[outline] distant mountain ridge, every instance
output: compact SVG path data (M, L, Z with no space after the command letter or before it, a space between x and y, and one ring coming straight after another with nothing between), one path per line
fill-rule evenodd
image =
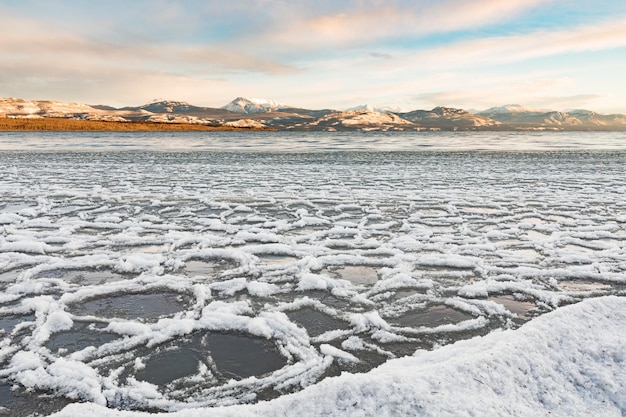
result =
M608 129L623 130L626 119L625 115L601 115L592 111L580 109L568 112L535 109L527 108L517 105L507 105L507 106L491 108L477 114L485 116L504 124L514 125L520 127L560 127L564 130L584 129L594 127L597 129Z
M90 105L79 103L69 103L51 100L27 100L16 98L0 98L0 117L23 118L60 118L109 121L142 121L164 123L179 123L258 128L270 128L280 130L365 130L401 131L440 130L561 130L565 131L584 130L626 130L626 116L620 114L604 115L585 109L566 111L542 110L514 104L473 112L462 109L438 106L430 110L403 111L394 108L365 105L342 111L331 109L306 109L289 106L272 100L239 97L220 108L196 106L187 102L158 99L140 106L117 108L105 105Z
M532 108L519 105L520 104L511 104L498 107L493 107L477 113L487 115L506 114L525 113L533 112L531 113L541 113L542 110Z
M398 115L417 124L430 128L445 128L468 129L480 127L492 127L500 125L501 123L484 116L473 114L461 109L442 107L436 107L429 111L425 110L417 110L405 113L398 113Z
M398 113L403 112L403 109L399 107L387 106L378 106L367 104L363 104L365 105L361 105L349 108L345 111L354 111L363 110L371 112L386 113Z
M271 100L254 98L249 99L241 97L239 97L222 107L222 109L238 113L247 114L252 114L269 112L273 112L285 108L290 107Z

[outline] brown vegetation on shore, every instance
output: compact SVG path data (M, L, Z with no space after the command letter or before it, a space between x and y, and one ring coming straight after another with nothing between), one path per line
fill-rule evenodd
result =
M0 117L0 131L221 131L244 130L258 130L260 129L238 128L227 126L211 126L196 124L174 123L164 123L133 121L126 122L112 121L103 121L81 120L58 118L6 118Z

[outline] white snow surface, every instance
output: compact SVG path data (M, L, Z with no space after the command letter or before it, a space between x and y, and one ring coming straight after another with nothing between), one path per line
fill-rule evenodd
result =
M264 123L256 120L246 119L239 119L239 120L227 122L224 123L224 126L227 126L241 128L263 128L267 127Z
M346 109L346 111L353 111L364 110L369 112L388 113L399 113L407 110L400 107L395 106L381 105L363 104Z
M517 330L506 330L445 346L435 351L418 351L411 357L392 360L366 374L346 374L326 380L303 391L268 402L220 408L184 410L164 415L175 417L268 416L450 416L479 415L485 417L553 415L566 417L596 415L620 417L626 410L626 366L626 345L622 339L626 328L626 299L617 297L602 297L563 308L538 318ZM87 415L126 417L149 416L153 414L112 410L93 404L72 404L53 417L80 417Z
M132 416L149 409L178 415L548 415L620 415L624 410L624 298L626 279L625 152L407 152L256 153L252 152L120 152L5 152L0 155L0 263L0 386L10 386L36 403L44 393L82 403L69 405L59 416L89 415ZM236 343L244 347L238 359L253 359L252 365L274 364L247 374L219 356L219 341L233 347L222 354L237 354ZM175 364L173 373L161 383L157 372Z
M326 126L330 128L336 128L341 126L346 127L358 127L362 129L383 130L399 128L400 129L416 127L412 122L406 120L392 113L370 111L366 110L352 110L354 111L335 112L328 114L309 124L312 126Z
M239 97L222 107L223 109L244 114L252 114L276 111L289 106L285 105L272 100L260 98L249 98Z

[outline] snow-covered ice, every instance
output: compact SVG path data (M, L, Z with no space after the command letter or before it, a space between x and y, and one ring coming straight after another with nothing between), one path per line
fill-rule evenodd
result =
M268 402L212 409L192 409L166 414L173 417L280 416L445 416L478 415L486 417L551 415L556 416L622 416L626 407L625 374L626 347L623 340L626 317L626 298L602 297L563 308L538 318L517 330L506 330L445 346L433 351L417 351L413 356L392 360L366 374L346 374L323 381L300 392ZM126 417L155 415L135 412L114 411L97 405L75 404L58 413L53 417L80 417L87 415Z
M481 415L621 415L625 410L623 361L626 353L618 340L624 329L626 274L626 177L624 152L329 152L296 154L239 152L6 152L0 155L4 173L0 178L0 394L12 388L15 398L51 396L61 401L50 413L71 402L58 416L97 415L137 415L144 411L165 411L180 415L465 415L470 408Z

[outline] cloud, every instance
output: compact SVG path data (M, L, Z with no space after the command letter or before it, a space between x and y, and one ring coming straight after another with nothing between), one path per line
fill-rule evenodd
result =
M169 51L173 56L182 58L184 62L191 64L200 65L205 68L209 68L213 67L219 69L257 73L262 73L270 75L285 75L297 73L300 70L291 65L285 64L278 61L265 58L261 58L237 51L231 51L227 49L212 47L181 47L173 45L169 47Z
M411 103L411 108L430 109L439 106L468 109L469 108L484 108L491 107L494 101L502 103L500 95L494 95L493 91L487 92L483 89L452 89L454 90L433 91L410 95L408 97Z
M62 2L36 8L33 1L0 6L0 94L116 104L136 104L156 96L186 100L203 105L221 105L238 95L266 97L304 107L349 107L365 103L410 107L444 105L459 107L488 107L516 101L529 105L552 98L566 109L568 103L611 103L618 111L624 104L617 101L626 93L620 79L626 63L620 51L603 53L604 63L588 60L587 52L626 47L626 19L617 15L609 21L566 29L514 33L505 23L515 21L517 29L524 28L525 13L540 17L546 25L555 10L547 4L568 5L566 0L320 0L316 2L301 0L245 0L227 3L192 0L184 2L157 0L161 6L145 10L146 0L133 2L120 14L121 0L99 5L71 7ZM570 53L565 64L556 59L541 59Z
M143 104L157 97L187 101L200 105L224 105L238 87L228 80L220 79L205 79L164 71L127 70L116 72L106 70L84 76L55 71L48 74L42 74L34 68L26 68L22 74L7 71L0 63L0 90L4 95L29 99L50 99L91 104L104 104L116 106L137 105Z
M467 65L481 65L521 61L554 55L602 50L622 47L626 47L626 16L593 25L588 25L566 30L544 31L538 31L522 35L493 37L475 40L458 42L450 45L412 54L412 59L432 66Z
M368 55L373 58L384 59L393 59L393 57L391 54L385 53L376 52L372 52Z
M542 107L549 107L549 108L566 110L571 109L583 109L593 108L594 104L607 97L601 94L575 94L577 95L553 96L535 97L534 105Z
M415 37L436 33L443 33L494 24L499 24L537 6L557 0L448 0L436 2L407 2L400 4L385 5L378 2L373 5L366 2L360 7L346 7L328 14L292 19L290 25L274 28L261 36L264 41L268 41L276 45L288 45L309 48L329 46L356 46L370 43L374 41L408 36Z
M3 29L3 34L0 38L0 52L3 56L4 68L11 67L18 71L20 67L32 67L31 63L35 61L42 74L53 74L57 72L64 72L69 76L79 73L126 70L139 70L168 71L175 67L179 71L186 71L211 75L233 72L261 73L271 75L281 75L296 73L298 69L290 65L262 56L257 56L249 51L233 50L216 46L209 46L161 42L157 44L139 40L120 42L112 42L62 30L32 19L25 19L5 14L0 17L0 25Z
M53 21L22 17L0 7L0 25L3 29L0 38L0 96L12 96L35 99L54 99L92 103L101 103L120 106L141 104L157 96L185 100L204 105L226 105L226 99L236 92L246 95L249 91L232 81L247 77L254 79L260 77L275 78L299 73L299 69L250 50L222 48L218 45L202 45L190 43L152 42L145 38L127 38L118 39L82 33L74 27L56 25Z

